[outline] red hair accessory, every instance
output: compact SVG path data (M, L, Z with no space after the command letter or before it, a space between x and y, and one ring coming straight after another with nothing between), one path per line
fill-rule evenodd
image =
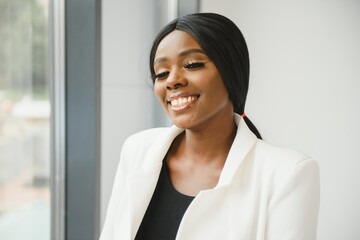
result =
M246 117L246 114L244 113L242 114L241 115L242 118Z

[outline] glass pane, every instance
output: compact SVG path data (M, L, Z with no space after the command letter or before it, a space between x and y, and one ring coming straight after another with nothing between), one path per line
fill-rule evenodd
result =
M49 91L48 56L48 0L0 0L0 240L7 240L27 239L41 240L50 239L50 190L49 186L50 172L50 127L49 120L50 114Z

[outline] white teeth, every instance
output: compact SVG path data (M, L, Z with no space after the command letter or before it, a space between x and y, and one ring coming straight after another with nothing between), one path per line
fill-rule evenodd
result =
M176 108L183 107L183 106L191 104L191 103L197 99L197 97L195 96L190 96L188 97L181 97L177 99L171 100L171 106Z

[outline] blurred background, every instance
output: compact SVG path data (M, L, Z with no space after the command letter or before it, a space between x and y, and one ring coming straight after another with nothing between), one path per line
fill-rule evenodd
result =
M154 98L148 68L149 49L157 31L175 17L194 12L216 12L231 18L243 32L249 48L251 64L250 83L246 112L260 131L266 141L303 152L319 162L321 173L321 201L318 232L318 240L360 240L360 173L360 126L360 0L287 1L283 0L263 1L239 0L131 0L0 0L0 240L32 239L37 240L57 239L97 239L103 223L122 144L129 135L147 128L171 125Z
M50 233L50 128L49 119L50 115L49 86L48 20L49 4L47 0L38 0L34 1L24 0L0 0L0 239L26 239L30 236L34 239L49 239Z

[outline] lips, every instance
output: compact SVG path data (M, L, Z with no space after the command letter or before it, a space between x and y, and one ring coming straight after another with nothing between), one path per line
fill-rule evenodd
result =
M197 94L186 94L182 93L184 94L174 94L169 96L167 100L168 103L173 111L177 111L185 109L194 103L199 97L199 95Z

